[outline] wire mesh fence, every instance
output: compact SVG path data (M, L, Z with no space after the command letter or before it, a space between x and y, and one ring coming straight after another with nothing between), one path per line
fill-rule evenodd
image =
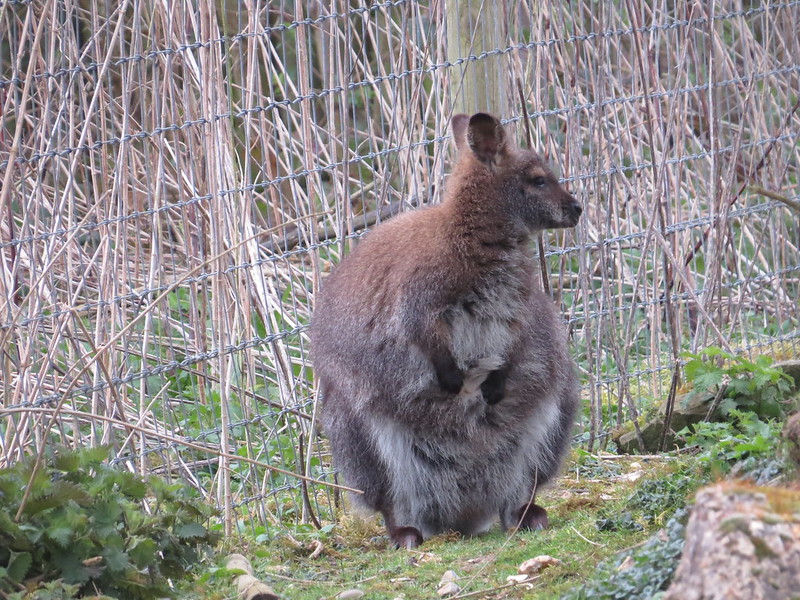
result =
M578 429L580 444L604 446L610 428L670 391L683 351L714 345L740 352L798 354L800 277L800 145L800 4L670 1L573 2L398 0L362 4L348 1L195 2L0 0L0 377L0 462L10 463L46 444L110 444L123 468L182 477L209 495L231 523L274 524L331 519L338 500L329 456L316 430L313 370L308 361L307 329L315 291L333 264L371 227L399 212L438 201L454 150L447 124L454 111L490 107L521 135L525 119L533 128L536 149L552 162L586 210L578 229L545 234L546 279L566 318L583 384L585 407Z

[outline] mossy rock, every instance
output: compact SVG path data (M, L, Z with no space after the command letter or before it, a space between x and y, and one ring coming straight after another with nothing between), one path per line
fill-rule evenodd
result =
M788 453L791 460L800 468L800 411L787 419L782 431L782 436L785 441Z
M793 378L794 382L792 390L794 392L800 391L800 359L792 359L788 360L778 361L771 365L775 368L780 368L785 373Z
M665 600L752 600L781 600L800 597L800 498L800 492L791 489L772 487L758 487L735 481L725 482L698 491L686 531L686 539L682 557L670 587L663 596Z
M663 432L667 407L665 400L659 408L656 415L640 425L640 430L644 447L640 447L637 435L632 422L612 434L612 438L616 444L619 452L628 454L643 453L654 453L659 451L659 445ZM711 395L690 392L676 397L671 418L670 429L665 440L665 447L669 450L676 442L674 433L705 419L713 399ZM712 415L712 420L718 419L719 413Z

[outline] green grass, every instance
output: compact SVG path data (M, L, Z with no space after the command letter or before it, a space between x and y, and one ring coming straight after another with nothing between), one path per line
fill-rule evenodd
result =
M380 525L346 516L324 533L302 527L260 543L251 538L230 541L227 551L245 553L251 560L257 577L271 585L280 597L301 600L332 598L344 590L356 588L366 593L365 598L403 598L407 600L434 598L443 573L453 569L459 576L460 594L475 593L474 598L513 598L557 599L589 579L599 563L646 541L664 525L668 518L703 481L694 461L673 458L644 462L634 457L616 457L608 460L577 452L566 475L540 498L549 511L552 526L544 531L506 534L497 527L481 537L462 539L451 533L426 541L417 551L395 550L389 546ZM180 597L227 598L232 593L231 574L221 567L226 553L222 551L215 567L211 565ZM507 576L515 575L521 562L545 553L562 561L525 585L508 586ZM311 557L321 543L322 552Z

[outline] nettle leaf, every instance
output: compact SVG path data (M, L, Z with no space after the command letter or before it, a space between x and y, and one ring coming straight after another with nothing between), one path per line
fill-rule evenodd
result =
M0 576L9 583L13 578L22 581L40 574L57 578L60 588L52 593L41 588L43 600L61 598L59 591L71 585L84 586L91 580L93 593L125 598L147 600L172 596L166 577L183 577L187 565L198 559L197 549L218 537L200 524L213 510L185 484L172 484L155 476L144 478L105 464L109 451L105 448L71 450L50 448L34 474L35 456L20 460L11 468L0 471ZM19 524L11 519L30 479L34 482L24 518ZM146 498L151 510L145 513L139 504Z
M102 463L108 459L110 454L110 446L106 445L90 448L85 448L80 451L81 462L82 466L93 466Z
M157 545L153 539L137 536L127 551L131 561L140 567L149 566L155 558L156 553L158 549Z
M99 468L94 474L91 480L86 483L87 491L95 497L106 497L113 492L117 481L117 473L112 470Z
M688 380L694 380L699 372L705 370L705 365L702 360L697 359L693 359L688 362L684 365L684 374Z
M19 523L19 529L23 532L26 539L35 544L38 543L44 533L43 529L39 526L26 523Z
M181 539L204 538L207 534L205 527L197 523L185 523L174 528L174 534Z
M89 504L92 500L88 493L76 484L63 480L57 480L50 485L46 493L35 497L28 502L25 506L24 513L28 515L33 515L46 510L57 507L62 506L71 500L76 502L81 505Z
M107 548L101 552L109 572L114 573L124 572L130 565L129 557L124 551L118 548Z
M180 520L191 520L199 518L204 518L208 516L210 511L208 510L206 505L191 504L187 502L182 501L178 503L180 507Z
M711 346L707 348L702 352L708 357L713 358L719 356L729 360L735 358L732 354L719 348L720 347Z
M131 498L138 500L143 499L147 493L147 483L139 476L129 472L121 472L117 480L120 492Z
M68 473L73 473L78 471L81 466L81 459L77 451L64 448L58 448L52 462L52 464L55 469Z
M695 385L704 389L711 389L716 387L722 383L725 374L719 370L716 369L712 370L698 372L694 378Z
M152 475L146 478L146 482L154 493L158 499L162 499L163 498L168 487L167 483L163 480L155 475Z
M778 402L781 398L781 396L778 389L773 386L762 388L761 393L761 399L763 403L773 403Z
M719 410L723 413L721 414L729 415L736 410L737 406L736 401L732 398L726 398L721 401L719 405Z
M45 530L46 535L60 547L65 548L69 545L73 538L75 532L70 526L55 524Z
M99 502L93 507L92 514L92 522L96 532L101 538L110 536L116 534L118 525L123 512L123 507L118 503L113 501Z
M62 553L51 555L51 562L59 571L63 580L69 584L82 584L89 580L90 576L87 568L83 565L81 556L74 552L66 551Z
M25 486L27 482L23 482L21 478L16 473L10 469L2 469L0 472L0 499L4 505L18 502L21 498L24 492Z
M774 418L779 418L782 413L782 409L780 405L776 402L768 402L761 406L761 412L763 416Z
M11 552L8 564L6 568L6 576L14 582L17 583L21 582L25 577L30 569L32 562L32 557L30 553L26 552L19 553Z
M760 388L764 387L768 385L773 382L773 378L770 373L758 372L754 376L754 382L756 387Z
M86 505L92 502L93 500L86 490L74 483L64 480L54 481L51 490L52 494L64 502L71 500L81 505Z
M36 498L30 499L25 505L23 513L29 516L32 516L44 511L58 507L63 504L61 500L49 494Z
M747 379L741 379L737 378L735 379L731 379L729 383L729 393L740 395L749 395L751 388L751 380Z
M0 531L3 535L3 538L7 536L13 538L18 543L23 542L27 542L27 539L23 530L18 524L13 521L8 512L0 510Z
M763 421L759 419L755 419L752 426L753 431L757 432L758 437L768 438L772 438L772 429L769 422Z
M51 477L46 468L38 468L34 473L34 468L36 465L36 456L29 456L19 461L15 466L16 474L23 483L21 489L22 493L30 483L34 492L44 490L49 487Z
M755 362L759 367L763 368L767 368L771 366L774 362L772 357L765 354L763 354L756 357Z
M85 508L72 505L72 507L65 507L69 509L58 513L58 519L62 519L64 525L68 526L74 530L80 535L87 531L89 527L89 517L86 512ZM55 516L50 516L51 519L56 520Z
M135 535L140 534L148 534L151 528L158 526L161 520L154 516L149 515L143 511L135 511L131 510L126 513L126 522L128 529Z

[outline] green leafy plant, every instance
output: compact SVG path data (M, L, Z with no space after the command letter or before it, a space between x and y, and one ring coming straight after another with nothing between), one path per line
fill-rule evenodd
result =
M601 513L601 516L597 519L596 524L599 531L641 531L645 528L639 523L629 511L624 511L612 514L605 513Z
M698 460L718 472L726 472L734 468L738 475L747 475L758 480L780 473L784 464L776 452L777 442L780 436L780 425L775 421L762 419L754 412L731 409L729 415L731 421L721 422L701 422L678 432L678 436L683 437L687 445L699 447Z
M22 600L28 598L32 598L36 600L71 600L80 597L80 586L75 584L67 584L60 580L57 580L43 583L31 594L27 592L20 592L8 595L9 600ZM92 600L108 600L109 596L92 596Z
M600 478L608 478L620 475L623 469L622 465L613 461L604 460L584 450L580 447L575 447L572 452L575 458L574 463L571 467L581 477L593 479Z
M774 360L766 355L757 356L754 360L727 352L719 348L709 347L701 353L684 353L684 357L689 359L683 367L687 380L693 383L693 389L690 395L702 394L714 397L721 395L719 409L725 415L729 414L733 409L750 410L762 417L779 417L784 411L784 400L790 392L794 382L792 377L772 365Z
M671 518L662 532L651 538L643 545L635 549L624 552L598 566L591 579L565 596L563 600L648 600L667 588L672 579L683 549L687 511L682 508Z
M667 476L643 481L627 500L626 505L632 510L641 511L643 521L650 523L662 523L677 510L685 506L687 497L695 488L699 486L702 480L697 478L698 473L690 472L687 467Z
M144 478L109 466L106 462L110 451L105 447L75 450L60 447L48 449L37 467L36 457L28 457L0 472L0 595L27 599L26 591L42 583L58 581L65 585L38 589L35 597L76 597L101 594L132 599L164 598L173 595L166 578L182 578L192 563L218 539L205 525L213 510L187 485L169 483L155 476Z

